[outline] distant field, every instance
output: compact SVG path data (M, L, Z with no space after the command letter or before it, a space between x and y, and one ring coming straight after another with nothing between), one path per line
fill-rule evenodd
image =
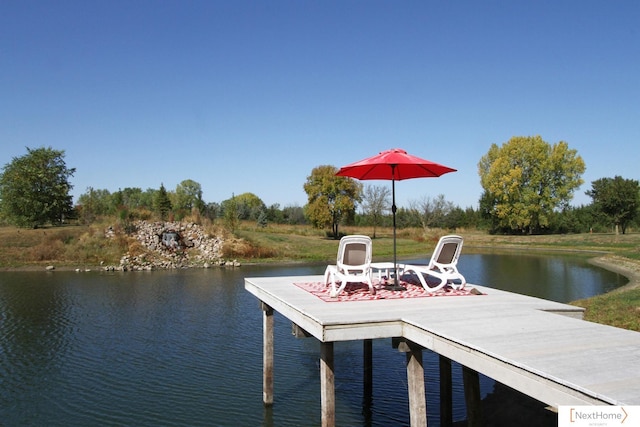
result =
M53 262L64 265L111 263L116 263L127 250L125 235L115 241L104 238L104 224L89 226L69 226L38 229L21 229L13 227L0 227L0 268L12 268L42 265ZM330 261L336 256L337 241L327 237L325 231L303 226L270 225L264 228L258 227L253 223L243 223L236 232L237 238L227 240L227 254L243 262ZM593 253L612 253L640 261L640 232L623 235L605 234L539 235L535 236L500 236L474 230L459 230L455 232L465 238L465 251L484 250L538 250L543 252L566 251ZM432 230L425 232L421 229L397 229L396 251L399 257L429 256L440 236L449 233L444 230ZM389 228L377 228L374 243L374 260L393 259L393 230ZM345 234L362 234L373 236L373 228L342 227L340 231Z

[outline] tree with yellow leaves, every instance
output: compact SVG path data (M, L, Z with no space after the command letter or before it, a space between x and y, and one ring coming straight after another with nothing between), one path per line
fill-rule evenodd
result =
M551 216L554 210L566 207L572 198L574 192L583 182L581 176L585 170L584 162L575 149L570 149L567 143L562 141L552 145L546 142L539 136L531 137L514 137L500 147L493 143L487 154L482 157L478 165L479 174L484 191L480 203L481 211L492 219L493 231L500 231L532 234L541 232L549 226Z
M314 168L304 185L304 189L308 197L308 203L305 207L305 215L316 228L331 227L333 238L339 238L338 228L341 221L347 218L354 218L356 203L360 201L362 196L362 184L351 178L336 176L338 170L335 166L324 165Z

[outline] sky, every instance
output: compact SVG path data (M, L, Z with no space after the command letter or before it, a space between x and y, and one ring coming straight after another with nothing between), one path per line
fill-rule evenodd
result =
M65 164L77 171L70 179L74 200L90 188L114 191L128 187L173 189L187 178L201 184L204 202L219 202L247 191L256 194L266 205L303 206L308 201L303 186L315 166L326 165L340 167L394 147L458 170L438 178L406 180L395 184L398 207L441 195L459 207L477 207L482 191L476 165L493 144L500 146L515 136L539 136L550 145L565 140L585 161L584 184L574 193L573 205L589 204L592 200L584 194L596 179L617 176L640 180L640 3L636 0L437 1L279 0L267 1L98 0L22 1L0 0L0 167L27 153L26 148L51 147L65 152ZM363 181L363 185L392 186L388 181Z

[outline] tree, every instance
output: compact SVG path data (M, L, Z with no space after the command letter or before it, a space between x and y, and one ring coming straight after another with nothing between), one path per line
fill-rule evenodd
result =
M601 213L615 225L617 235L619 227L624 235L625 234L627 225L640 215L640 188L638 180L624 179L618 175L613 178L602 178L592 182L592 189L584 192L593 199L593 204L597 212Z
M162 182L160 188L156 195L153 204L154 209L160 216L161 220L166 220L168 216L172 209L172 205L169 197L165 188Z
M234 197L237 205L238 214L240 219L245 220L257 220L261 213L266 210L266 206L262 200L256 195L250 192L246 192Z
M27 148L27 154L20 157L15 157L3 168L3 172L0 177L0 211L9 223L22 227L31 227L36 228L47 223L60 224L73 210L72 197L69 193L73 186L69 183L69 179L75 172L75 168L67 168L64 159L64 150L56 150L42 147L37 149Z
M280 206L278 203L274 203L266 209L266 213L267 221L269 221L275 223L284 223L284 216L283 212L280 208Z
M388 186L380 186L368 185L364 187L362 199L362 206L364 214L370 216L373 227L373 237L375 240L376 234L376 228L381 222L384 212L389 210L390 203L389 199L390 195L390 191Z
M112 197L108 190L105 189L101 190L97 190L92 187L88 187L87 192L79 196L77 204L77 208L80 220L85 223L90 223L95 220L98 216L105 215L109 213L111 209L111 201Z
M355 213L355 204L361 200L362 184L351 178L335 176L338 170L335 166L324 165L314 168L303 187L308 197L308 203L305 208L305 214L313 226L317 228L331 227L333 237L338 238L339 223L345 218L353 217Z
M500 147L493 143L487 154L482 157L478 165L478 169L484 193L481 199L482 210L488 210L489 215L495 219L495 225L500 229L516 232L532 234L548 227L554 209L566 207L571 199L575 190L583 183L581 176L585 169L584 161L577 155L577 151L569 148L567 143L562 141L552 145L542 140L540 136L533 137L514 137Z
M226 201L225 200L222 204L223 213L224 217L224 221L229 230L234 233L239 224L238 206L235 195L232 194L232 197Z
M172 204L174 208L179 210L190 211L195 208L201 213L204 211L205 204L202 198L202 189L200 184L190 179L187 179L178 184L176 188Z
M304 208L297 206L285 206L282 211L284 223L289 224L306 224L306 220L304 212Z
M119 188L117 198L118 202L114 207L116 210L123 207L133 210L141 208L152 208L154 197L154 190L147 190L145 193L140 187L127 187L121 190Z
M426 234L430 228L446 228L447 226L446 219L454 209L454 205L451 201L446 201L444 194L440 194L436 198L432 199L427 196L422 198L419 202L411 202L411 208L415 213L425 233Z

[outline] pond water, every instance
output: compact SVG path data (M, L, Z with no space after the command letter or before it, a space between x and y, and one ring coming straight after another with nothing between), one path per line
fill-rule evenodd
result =
M320 426L319 343L314 339L295 339L291 334L291 324L277 313L275 317L275 400L273 408L265 409L262 404L262 314L257 299L244 290L244 277L322 274L325 265L248 267L221 269L137 272L0 272L0 426ZM511 254L465 254L458 265L469 282L563 302L603 293L627 283L623 276L597 268L576 257ZM362 342L337 343L335 347L336 381L336 418L339 425L362 426L409 425L404 355L391 348L391 340L377 340L373 342L374 386L372 405L362 406ZM438 425L437 355L425 351L429 425ZM459 369L454 363L454 420L464 419L465 413ZM494 381L482 377L483 395L492 392Z

